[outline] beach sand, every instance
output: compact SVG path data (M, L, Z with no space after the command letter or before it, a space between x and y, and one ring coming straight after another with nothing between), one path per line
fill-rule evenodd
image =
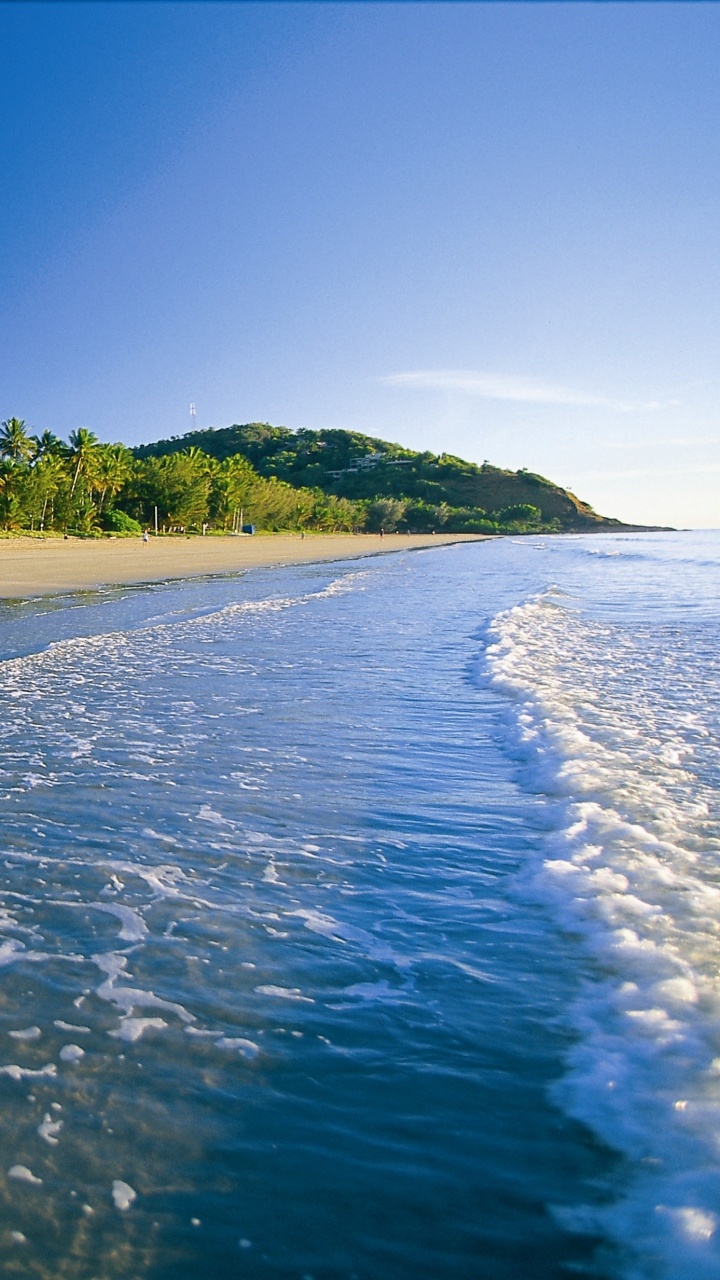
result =
M36 539L19 537L0 541L0 598L20 598L114 585L147 582L235 572L254 567L337 560L452 543L483 540L484 535L348 535L280 535L161 537L144 544L141 539Z

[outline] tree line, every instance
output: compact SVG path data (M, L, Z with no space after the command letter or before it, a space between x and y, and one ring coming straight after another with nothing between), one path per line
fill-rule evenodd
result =
M136 534L156 524L160 532L230 532L250 523L260 530L313 530L325 532L402 531L492 532L501 529L522 531L541 527L540 510L525 503L489 515L478 508L461 508L381 495L359 500L330 494L320 488L298 487L275 477L262 477L242 454L237 453L220 461L195 446L162 456L138 457L123 444L103 444L91 430L80 426L65 442L48 430L34 435L23 420L12 417L0 426L0 527L7 532L65 533L93 537L103 533Z

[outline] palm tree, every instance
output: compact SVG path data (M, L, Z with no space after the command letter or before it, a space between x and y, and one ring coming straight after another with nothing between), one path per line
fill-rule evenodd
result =
M71 448L70 453L70 459L74 469L73 478L69 497L73 496L80 474L87 480L100 445L98 438L87 428L81 427L70 433L69 439Z
M31 437L36 447L36 455L37 460L50 455L62 456L67 453L67 447L60 438L55 435L51 430L45 429L41 436L35 436Z
M98 511L102 512L107 496L111 501L122 488L132 473L133 459L131 451L122 444L100 445L98 449L94 476L99 494Z
M7 458L16 463L29 462L36 452L36 445L33 439L27 434L25 421L13 417L2 423L2 430L0 434L0 456Z
M63 479L67 484L67 471L63 459L56 453L49 451L41 456L39 460L33 468L33 476L38 506L38 523L41 530L45 528L48 509L50 509L50 524L53 523L55 497L63 483Z
M17 529L22 525L21 505L16 489L13 484L12 463L6 461L0 469L0 518L2 522L2 527L6 529Z

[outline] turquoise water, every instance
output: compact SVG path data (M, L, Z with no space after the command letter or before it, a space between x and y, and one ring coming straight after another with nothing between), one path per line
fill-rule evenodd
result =
M110 1280L248 1277L379 1280L663 1277L715 1275L720 1057L714 913L717 874L718 540L712 534L629 537L521 539L0 606L2 881L0 965L0 1263L7 1276Z

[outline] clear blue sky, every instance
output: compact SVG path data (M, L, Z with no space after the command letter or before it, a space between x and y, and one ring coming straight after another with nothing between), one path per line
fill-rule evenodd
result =
M578 492L604 513L644 522L720 526L719 322L720 318L720 7L714 4L5 3L0 6L0 413L64 435L80 424L130 444L189 431L192 399L199 427L262 420L294 427L347 427L419 447L541 472Z

